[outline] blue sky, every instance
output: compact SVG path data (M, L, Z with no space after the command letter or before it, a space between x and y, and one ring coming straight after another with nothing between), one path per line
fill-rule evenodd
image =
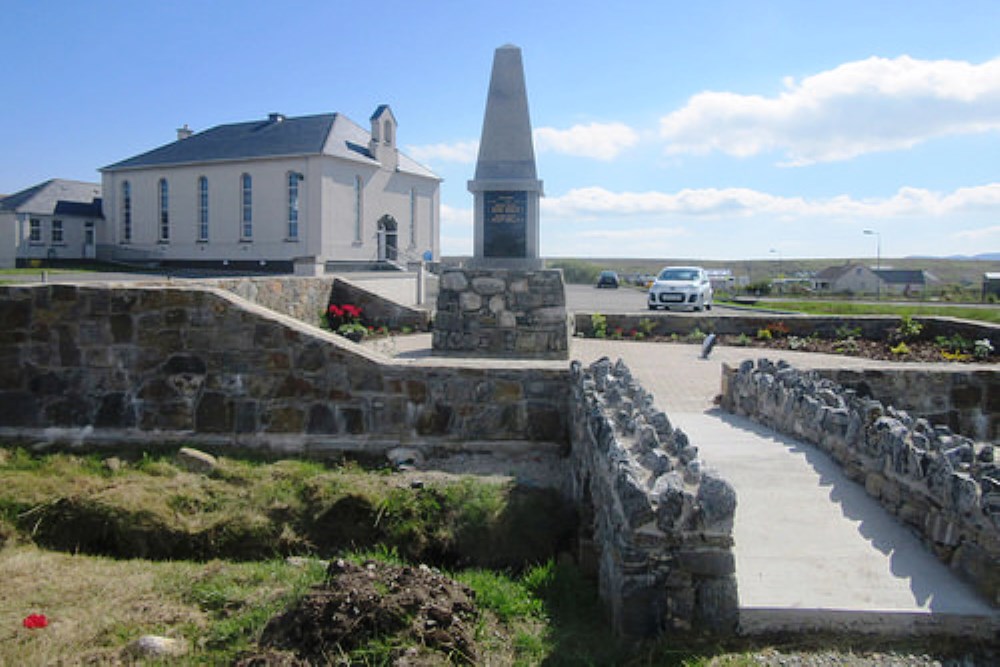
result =
M465 183L472 177L494 48L510 42L522 47L539 174L545 184L541 226L543 256L706 258L874 257L878 231L883 257L1000 252L1000 1L771 1L534 1L238 2L0 1L5 29L3 58L7 93L0 124L0 192L14 192L52 177L98 181L98 168L174 140L176 128L186 123L196 131L280 112L291 116L340 111L363 125L381 102L392 105L405 151L442 175L442 253L472 254L472 200Z

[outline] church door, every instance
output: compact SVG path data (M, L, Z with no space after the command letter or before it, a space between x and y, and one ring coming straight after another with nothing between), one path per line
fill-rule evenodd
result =
M396 261L398 258L398 247L397 224L394 218L389 215L384 215L378 222L378 257L379 261Z

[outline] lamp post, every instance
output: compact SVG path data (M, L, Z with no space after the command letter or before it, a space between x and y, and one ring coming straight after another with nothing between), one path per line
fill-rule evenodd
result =
M881 236L878 231L869 229L863 230L863 234L876 236L877 246L877 258L876 271L880 270L881 242ZM876 288L877 292L877 299L880 299L880 292L881 276L877 276Z

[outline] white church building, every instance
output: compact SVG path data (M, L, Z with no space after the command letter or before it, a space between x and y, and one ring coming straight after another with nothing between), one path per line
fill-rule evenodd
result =
M98 249L99 258L173 266L321 273L324 269L393 267L420 259L439 259L440 177L397 150L397 121L389 107L383 104L372 114L370 132L338 113L299 117L271 114L266 119L218 126L196 133L182 127L175 142L101 168L105 228Z

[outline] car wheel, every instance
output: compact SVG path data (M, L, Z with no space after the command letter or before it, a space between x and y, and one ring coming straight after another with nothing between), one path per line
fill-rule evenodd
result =
M705 309L706 311L710 311L712 308L712 304L710 303L706 303L705 305Z
M657 306L653 305L648 305L648 309L652 311L656 311L657 310Z

